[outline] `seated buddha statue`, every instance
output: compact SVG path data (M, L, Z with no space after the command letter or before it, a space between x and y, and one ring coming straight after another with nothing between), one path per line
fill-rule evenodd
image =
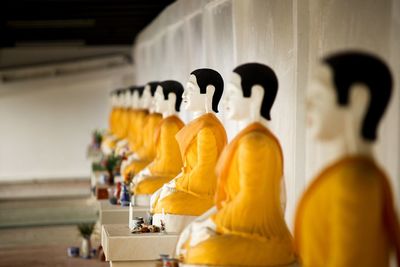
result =
M157 82L150 82L145 87L139 102L141 109L136 109L136 119L134 127L131 129L133 134L135 134L136 143L131 148L132 155L127 160L123 169L121 169L124 178L127 182L129 180L153 160L155 156L155 149L154 136L159 124L162 119L162 115L160 113L154 112L153 104L156 89L159 83Z
M152 194L172 179L181 171L182 165L182 161L178 144L175 136L184 125L177 115L179 111L182 100L183 87L178 81L164 81L158 85L154 98L154 107L156 112L161 113L163 118L155 131L155 135L153 139L155 144L156 155L153 161L144 169L137 174L132 181L135 203L135 205L142 206L149 206L151 193Z
M162 220L165 224L166 231L173 232L180 232L189 222L209 209L214 203L214 196L216 188L216 177L214 170L218 159L227 140L225 129L212 111L218 112L218 104L221 98L223 91L223 79L219 73L210 69L199 69L192 72L183 94L183 103L186 110L195 113L195 119L190 122L177 133L176 137L182 157L183 165L182 171L172 180L154 193L151 198L151 211L153 214L153 224L160 226Z
M129 122L127 138L129 149L131 153L135 153L137 151L142 147L143 143L143 129L145 125L147 116L149 112L147 109L143 108L143 104L141 102L141 98L143 94L144 90L144 86L140 86L133 89L131 107L131 111L129 117Z
M119 89L111 94L111 98L112 108L109 119L109 129L108 133L104 136L103 141L101 146L104 154L109 154L113 153L115 149L117 144L122 138L126 136L127 132L126 123L127 114L129 114L130 106L129 108L130 97L129 90L125 89Z
M135 85L130 87L125 90L124 94L125 94L124 104L123 104L125 108L120 112L119 117L118 126L119 124L119 132L117 141L114 149L114 153L120 155L122 154L120 150L128 150L129 144L128 139L131 120L131 116L134 109L133 110L132 103L136 101L134 100L135 96L134 92L138 89Z
M239 122L242 129L225 149L217 165L218 183L215 198L215 207L207 212L188 226L181 235L177 247L177 254L185 265L234 266L288 266L295 262L295 257L291 234L285 222L281 198L283 173L283 154L279 141L273 133L268 129L266 120L271 120L270 112L278 91L278 80L273 70L265 65L254 63L247 63L234 69L231 81L227 86L225 106L228 118Z
M321 142L321 149L333 145L336 149L336 159L326 164L327 165L309 185L299 203L295 220L294 238L296 250L303 266L375 266L388 267L391 251L397 252L397 266L400 266L400 232L393 201L393 196L388 177L382 167L377 163L373 154L373 146L377 138L378 124L383 116L390 99L392 88L392 79L390 71L386 64L374 55L358 52L341 52L325 57L316 68L313 79L307 92L307 115L308 125L314 138Z

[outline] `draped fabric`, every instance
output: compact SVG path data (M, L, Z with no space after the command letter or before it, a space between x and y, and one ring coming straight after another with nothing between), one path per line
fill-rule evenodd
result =
M309 180L322 168L327 158L335 157L333 152L322 150L322 146L311 139L308 131L305 126L305 94L314 64L320 57L334 51L346 49L360 49L377 54L387 61L394 76L395 91L388 110L380 126L379 137L376 148L376 157L380 164L384 166L389 175L392 186L395 190L396 201L400 203L399 158L400 143L399 120L400 105L399 98L400 48L400 0L353 0L324 1L312 0L255 0L251 1L235 0L180 0L168 7L146 28L140 33L134 44L133 53L136 68L135 72L137 84L142 84L154 80L176 79L185 85L192 70L205 67L213 68L222 74L225 82L229 81L231 72L237 65L248 62L259 62L271 66L275 71L279 80L279 91L271 113L272 120L269 126L278 138L282 146L285 166L284 172L287 195L286 217L288 225L292 226L297 202ZM230 141L238 131L237 124L226 120L221 103L219 116L226 129ZM191 119L190 115L183 111L180 116L186 123Z
M298 252L301 256L303 266L388 266L389 260L389 252L393 249L397 254L397 266L400 266L400 235L399 226L394 213L393 206L392 193L387 181L386 174L370 158L359 156L342 158L322 171L309 187L301 200L297 211L295 227L295 244ZM321 216L324 211L330 211L325 214Z

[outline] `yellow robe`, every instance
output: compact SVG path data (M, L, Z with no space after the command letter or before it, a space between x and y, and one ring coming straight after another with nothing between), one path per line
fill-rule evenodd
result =
M148 166L151 176L147 177L134 186L134 195L147 194L152 194L160 188L161 188L163 184L168 182L180 172L182 167L182 161L178 144L175 138L175 136L184 125L184 123L176 116L170 116L162 120L156 131L156 135L154 139L156 143L156 157Z
M129 133L129 129L130 119L131 109L125 108L122 113L120 119L119 125L120 129L119 139L121 140L127 138Z
M281 184L283 173L283 157L279 142L271 132L259 123L254 123L242 131L229 145L224 152L218 164L219 177L216 198L217 211L211 218L216 226L216 234L193 247L187 247L186 257L184 254L184 262L188 264L231 266L283 266L293 263L295 259L291 235L285 222L280 200Z
M154 136L159 124L162 119L161 114L154 113L150 114L143 111L138 111L136 120L134 128L130 128L135 136L133 140L133 135L132 136L132 144L131 148L133 147L137 148L131 152L136 152L139 158L138 160L134 160L131 164L124 169L123 176L126 181L128 178L135 175L148 165L155 157L155 149Z
M109 126L107 127L109 127L108 131L111 133L113 133L114 130L115 132L115 126L116 116L118 113L119 108L117 107L112 107L112 109L109 116L109 121L108 119Z
M149 111L140 109L138 110L132 110L129 120L128 134L127 139L128 137L129 147L132 152L135 152L139 150L143 143L142 144L143 131L148 113L148 112Z
M109 119L109 135L105 136L102 142L108 147L112 149L114 149L119 139L118 139L121 134L122 130L120 129L122 128L121 123L121 118L126 111L124 108L118 107L114 107L111 112ZM117 139L113 138L117 136Z
M400 266L399 255L400 234L397 220L394 209L391 190L385 174L375 163L372 159L360 156L352 156L338 161L323 171L307 189L298 206L295 223L295 245L303 266L308 267L339 267L343 266L378 267L389 267L389 250L395 248L397 252L398 267Z
M172 193L165 197L156 201L153 209L153 213L162 213L163 209L167 214L196 216L200 215L213 206L216 186L217 181L215 171L215 167L218 159L227 141L225 129L218 119L211 113L207 113L194 120L180 130L176 136L181 152L183 163L183 168L181 173L175 178L176 190Z

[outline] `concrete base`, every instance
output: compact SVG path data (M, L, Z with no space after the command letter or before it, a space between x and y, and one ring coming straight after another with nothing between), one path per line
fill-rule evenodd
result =
M120 205L113 205L107 200L99 200L99 220L101 225L106 224L129 224L129 207L125 206L123 207ZM132 207L133 209L134 216L143 217L147 215L149 208L145 207Z
M167 234L159 233L131 234L128 225L124 224L124 225L115 224L113 225L102 225L102 245L107 261L110 261L110 266L155 266L156 262L160 258L160 254L168 254L171 256L174 254L175 248L179 235L175 233L171 233Z
M163 220L165 224L166 231L168 232L172 232L181 233L191 222L197 218L197 216L181 215L166 214L162 214L156 213L157 214L153 214L153 225L155 225L161 227L161 220Z
M211 265L198 265L186 264L180 263L179 266L182 267L236 267L234 266L227 266ZM292 263L294 264L286 265L281 265L275 267L299 267L301 266L297 263Z
M158 261L139 261L131 262L133 261L120 262L110 261L110 267L153 267L162 266L162 262Z

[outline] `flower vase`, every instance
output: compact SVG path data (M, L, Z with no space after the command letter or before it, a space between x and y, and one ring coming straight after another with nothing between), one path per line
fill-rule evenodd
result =
M130 200L130 194L128 188L126 184L124 184L123 183L122 188L120 195L120 202L121 206L129 206Z
M112 171L108 171L108 176L109 174L108 181L109 185L114 185L114 173Z
M91 257L91 242L90 238L84 237L83 239L82 237L81 251L80 249L81 254L79 255L83 258L88 259Z

